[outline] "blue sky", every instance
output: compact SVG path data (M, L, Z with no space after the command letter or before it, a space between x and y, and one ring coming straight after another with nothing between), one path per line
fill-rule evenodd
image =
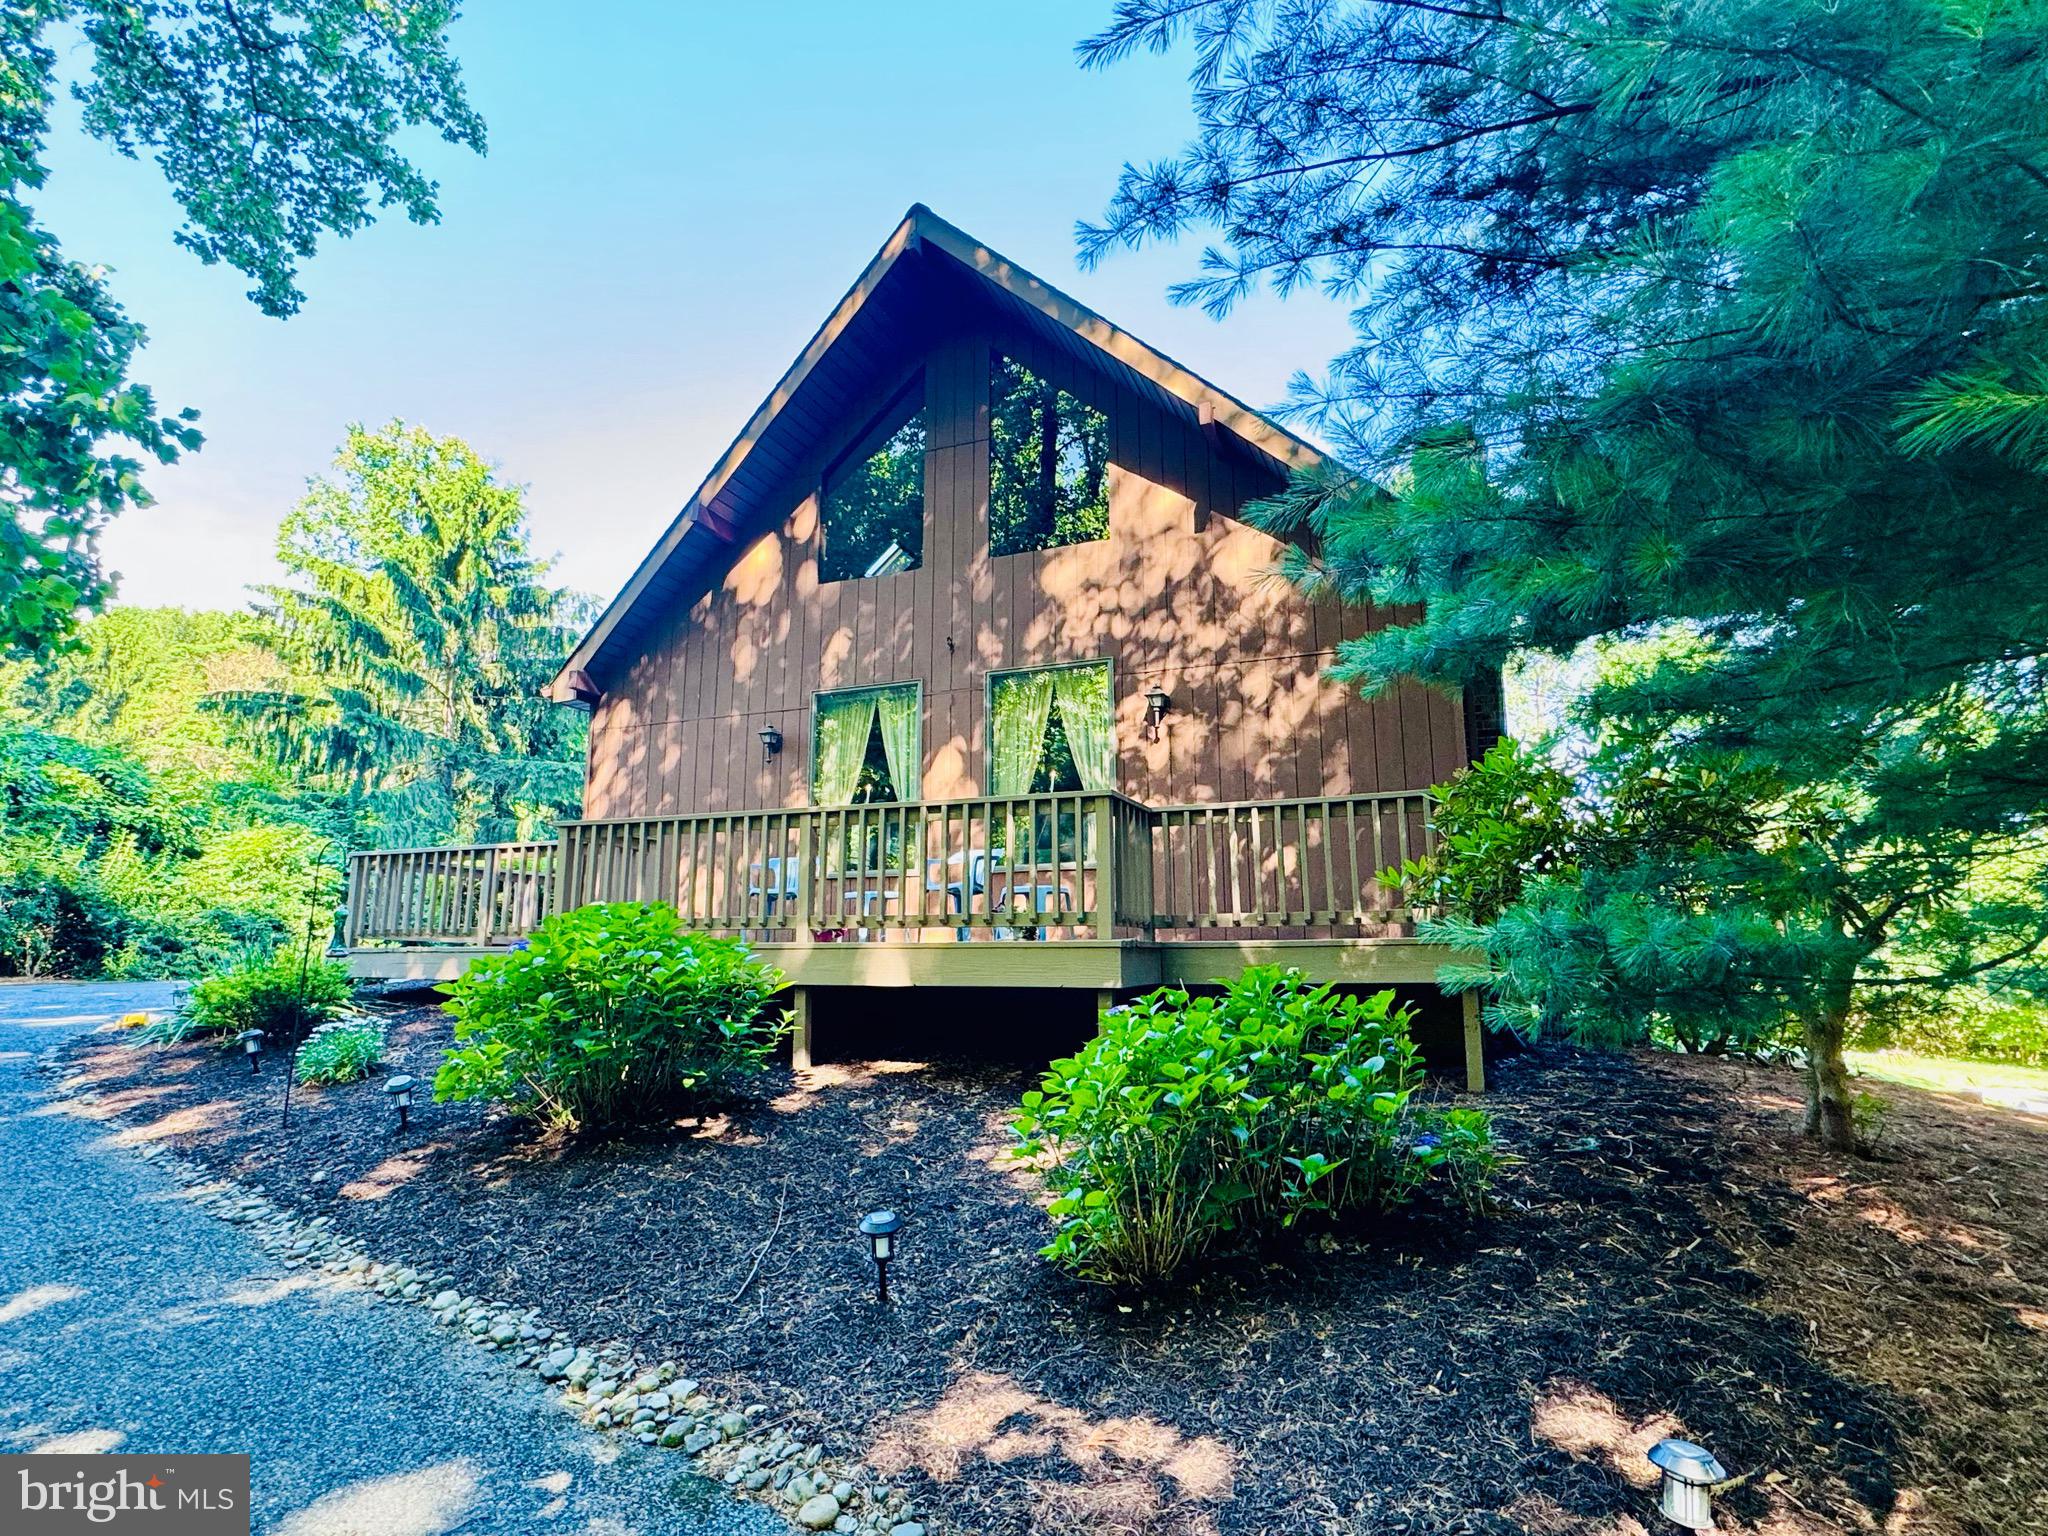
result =
M274 578L273 529L311 476L324 470L347 422L402 418L467 439L528 490L535 543L569 584L609 598L904 211L917 200L1254 405L1275 403L1295 368L1319 368L1349 336L1343 312L1315 297L1250 302L1223 324L1166 302L1166 285L1192 270L1200 244L1122 257L1087 275L1074 262L1073 221L1100 213L1122 162L1169 153L1190 129L1184 59L1144 56L1105 72L1082 72L1071 48L1107 15L1107 0L1042 0L1029 6L631 3L569 7L538 0L486 0L457 22L453 37L492 143L482 160L422 138L416 155L441 184L442 223L421 228L396 220L325 247L300 277L309 302L287 323L258 314L234 271L205 267L171 243L177 214L152 165L125 161L60 119L38 208L73 257L110 266L114 290L152 337L135 373L169 406L197 406L209 442L195 457L149 478L159 504L121 519L104 542L125 603L239 606L246 584Z

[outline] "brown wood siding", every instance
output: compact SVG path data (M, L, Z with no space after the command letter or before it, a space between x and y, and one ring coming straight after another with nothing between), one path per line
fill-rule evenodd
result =
M913 680L924 684L923 798L983 793L985 680L991 670L1108 656L1116 665L1120 790L1150 804L1407 790L1443 780L1466 762L1463 717L1453 697L1406 683L1373 702L1321 677L1338 641L1383 626L1398 614L1309 603L1270 576L1279 546L1233 516L1274 483L1262 470L1060 349L970 313L919 356L879 362L842 421L787 478L782 525L744 540L716 587L663 617L639 658L612 679L592 721L585 815L615 817L807 804L812 696L820 690ZM1000 348L1108 415L1111 434L1111 530L1107 540L996 559L988 553L990 349ZM820 583L817 489L821 472L921 366L927 414L925 562L916 570L875 579ZM1143 740L1144 693L1155 681L1173 700L1158 742ZM782 753L764 765L758 732L771 725L782 733Z

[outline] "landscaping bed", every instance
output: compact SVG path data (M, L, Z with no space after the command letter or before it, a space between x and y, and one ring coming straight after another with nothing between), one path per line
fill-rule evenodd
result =
M994 1064L870 1062L776 1071L748 1103L628 1139L553 1142L480 1105L422 1105L403 1137L378 1082L293 1092L288 1132L279 1132L283 1079L203 1043L144 1049L104 1032L77 1047L67 1067L129 1140L157 1139L359 1239L370 1252L533 1307L583 1339L615 1339L773 1413L906 1489L950 1533L1630 1532L1659 1525L1643 1450L1666 1432L1701 1439L1747 1481L1723 1499L1730 1529L1986 1533L2017 1529L2048 1494L2033 1436L2048 1416L2048 1219L2040 1191L2048 1122L1890 1085L1877 1158L1832 1162L1798 1140L1798 1083L1789 1073L1673 1058L1534 1053L1499 1064L1490 1105L1515 1165L1488 1220L1427 1206L1258 1259L1198 1265L1189 1283L1149 1295L1106 1292L1068 1280L1033 1256L1049 1234L1035 1178L1003 1164L1004 1122L1032 1073ZM393 1010L390 1067L429 1080L450 1033L437 1009ZM886 1311L855 1222L880 1205L907 1221Z

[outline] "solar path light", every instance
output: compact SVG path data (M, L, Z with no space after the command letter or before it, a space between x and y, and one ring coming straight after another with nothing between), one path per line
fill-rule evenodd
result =
M1727 1480L1728 1473L1713 1455L1702 1446L1686 1440L1670 1438L1659 1441L1647 1454L1650 1461L1662 1474L1660 1508L1663 1514L1677 1525L1696 1531L1714 1531L1711 1503L1711 1488Z
M402 1132L407 1128L414 1084L414 1079L409 1075L401 1074L393 1077L384 1085L383 1092L390 1096L398 1111L398 1129Z
M888 1301L887 1267L895 1255L897 1235L903 1226L895 1211L879 1210L868 1213L859 1223L859 1231L868 1239L878 1275L878 1301L885 1305Z

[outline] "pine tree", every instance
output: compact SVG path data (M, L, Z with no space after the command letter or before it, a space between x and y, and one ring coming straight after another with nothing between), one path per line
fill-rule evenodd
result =
M1525 651L1566 654L1593 637L1657 637L1642 664L1612 670L1585 704L1616 765L1645 784L1741 784L1748 830L1732 844L1648 841L1621 888L1593 893L1515 961L1562 1014L1593 1014L1594 950L1669 980L1630 995L1638 1027L1756 1002L1798 1022L1812 1066L1811 1128L1833 1146L1852 1140L1842 1034L1860 992L2005 976L2036 966L2048 924L2048 705L2039 660L2048 643L2048 317L2048 7L1879 0L1701 0L1675 5L1479 4L1127 0L1083 55L1092 63L1193 38L1198 138L1175 158L1125 172L1103 224L1081 230L1085 256L1209 226L1222 237L1178 296L1223 311L1262 281L1285 292L1310 283L1356 303L1357 344L1296 396L1343 461L1263 508L1266 525L1296 541L1295 577L1356 600L1424 605L1424 617L1345 645L1340 674L1375 689L1402 675L1457 686ZM1498 922L1476 934L1504 958Z
M467 444L395 422L376 432L353 426L336 461L337 476L316 481L280 531L279 555L293 581L268 590L277 648L303 682L286 689L224 690L213 701L277 755L352 793L365 835L386 846L527 837L578 806L582 788L584 717L548 704L542 692L587 616L586 603L546 583L547 566L528 551L522 490L503 483Z

